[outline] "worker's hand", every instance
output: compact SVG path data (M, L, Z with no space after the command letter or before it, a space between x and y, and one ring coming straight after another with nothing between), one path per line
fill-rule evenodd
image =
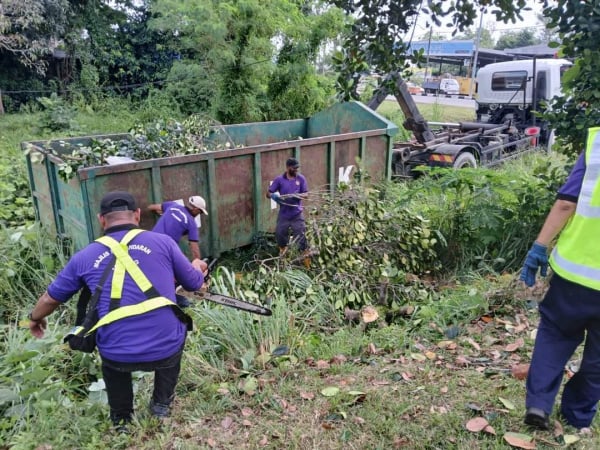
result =
M534 285L538 267L540 270L540 275L544 277L547 275L548 262L547 247L541 244L535 242L527 254L520 276L520 280L524 281L526 285L530 287Z
M42 338L44 335L45 330L47 327L47 322L45 318L43 319L34 321L32 320L29 321L29 328L32 335L37 338Z
M270 198L277 203L280 204L282 200L280 194L277 192L273 192L275 193L272 193Z
M208 265L206 261L197 258L192 261L192 266L197 270L203 273L204 276L206 276L208 271Z

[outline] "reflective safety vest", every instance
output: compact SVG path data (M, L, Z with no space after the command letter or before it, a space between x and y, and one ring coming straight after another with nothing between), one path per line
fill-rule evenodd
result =
M550 257L550 263L555 273L563 278L591 289L600 290L600 241L598 237L600 233L600 127L589 128L587 139L585 155L586 168L579 197L577 203L576 211L564 228Z
M128 253L128 243L136 236L145 231L140 229L132 229L118 242L110 236L99 237L96 241L110 248L116 259L111 286L111 297L109 309L109 313L100 319L85 335L89 334L103 326L124 318L140 315L162 307L172 307L175 314L187 327L189 332L193 325L191 318L179 308L175 302L165 297L160 296L146 276ZM132 305L120 306L125 274L128 273L135 283L146 296L148 300Z

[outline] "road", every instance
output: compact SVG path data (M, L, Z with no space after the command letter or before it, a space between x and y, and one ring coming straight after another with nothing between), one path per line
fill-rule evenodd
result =
M443 105L462 107L476 109L476 102L469 98L459 98L456 96L450 96L448 97L444 95L437 96L429 94L431 95L413 95L412 97L416 103L427 104L433 104L437 103ZM389 96L385 99L391 101L396 101L395 96Z

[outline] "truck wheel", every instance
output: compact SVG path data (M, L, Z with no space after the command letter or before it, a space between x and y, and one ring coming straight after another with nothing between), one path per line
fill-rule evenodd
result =
M477 162L475 157L472 153L468 152L463 152L458 155L454 161L453 166L454 169L459 169L468 167L477 168Z

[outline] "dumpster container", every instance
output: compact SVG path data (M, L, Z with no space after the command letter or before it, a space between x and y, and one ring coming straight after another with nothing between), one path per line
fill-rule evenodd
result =
M234 141L237 148L187 155L83 168L67 182L59 177L58 168L63 162L60 156L70 153L77 144L88 145L92 139L128 139L128 134L102 135L43 141L22 142L21 147L26 153L30 184L37 218L60 238L69 240L77 251L102 234L96 216L102 196L111 190L126 190L133 194L142 210L141 227L151 229L158 218L146 210L149 204L181 199L197 194L206 198L209 216L201 216L201 251L203 256L217 256L223 252L250 244L258 233L272 231L275 227L277 212L265 195L271 181L285 170L285 161L290 157L298 158L310 189L334 189L339 182L348 179L355 168L357 156L373 180L391 179L392 138L398 130L397 126L357 101L337 104L308 118L273 122L236 124L219 127L219 133L213 133L216 140L224 131L229 139ZM54 149L59 155L52 154L48 149Z

